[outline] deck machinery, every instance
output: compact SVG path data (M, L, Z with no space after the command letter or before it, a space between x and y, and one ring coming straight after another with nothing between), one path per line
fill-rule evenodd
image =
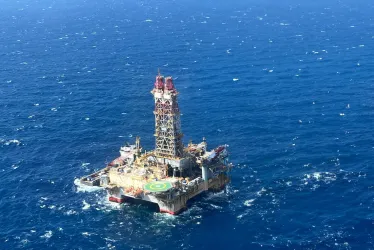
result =
M155 103L155 149L151 151L144 151L140 144L140 138L136 137L135 145L126 145L120 148L120 156L111 162L103 169L80 179L81 184L92 186L100 186L105 188L109 195L109 201L121 203L131 199L139 199L158 204L160 211L176 215L185 209L188 200L205 191L210 190L217 191L222 189L230 180L229 173L233 165L228 162L228 156L227 145L222 145L212 150L208 151L205 137L201 143L195 144L190 141L187 146L183 146L181 127L180 112L177 100L178 93L171 77L164 77L158 74L152 92Z

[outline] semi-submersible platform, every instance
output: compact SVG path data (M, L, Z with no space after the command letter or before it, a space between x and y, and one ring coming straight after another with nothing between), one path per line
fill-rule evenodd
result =
M136 137L135 145L126 145L120 148L120 156L111 162L103 169L80 179L81 184L92 186L100 186L106 189L111 202L122 203L128 200L137 199L158 204L160 211L174 215L179 213L187 207L187 201L205 191L218 191L223 189L230 180L230 171L233 165L229 162L227 145L222 145L212 150L208 150L205 137L201 143L195 144L190 141L187 146L183 146L181 127L180 112L177 99L178 93L174 85L172 77L164 77L158 74L152 92L155 103L154 115L155 119L155 149L151 151L143 151L140 142L140 138Z

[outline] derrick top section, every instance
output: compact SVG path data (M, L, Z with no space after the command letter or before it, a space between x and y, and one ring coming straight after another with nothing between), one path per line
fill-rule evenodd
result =
M155 81L154 86L153 92L165 92L177 94L176 88L175 88L173 80L171 76L169 76L165 78L162 75L158 74Z

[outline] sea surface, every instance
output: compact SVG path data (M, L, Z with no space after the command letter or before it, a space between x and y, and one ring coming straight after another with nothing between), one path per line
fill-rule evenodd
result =
M0 0L0 249L269 249L374 249L374 18L374 2L368 0L284 1L256 0L225 1L221 0L85 0L26 0L10 1ZM77 185L78 178L101 168L118 155L120 146L140 135L143 147L149 150L154 147L153 99L150 93L158 67L163 75L173 75L178 90L184 140L198 142L205 136L210 147L228 143L234 167L231 184L223 191L198 197L180 217L157 213L141 205L116 206L109 203L104 191L84 188Z

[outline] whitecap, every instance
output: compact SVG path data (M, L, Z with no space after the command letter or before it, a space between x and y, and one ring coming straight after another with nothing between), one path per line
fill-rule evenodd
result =
M21 244L25 245L30 242L28 239L23 239L22 241L21 239Z
M83 163L82 162L81 167L86 167L91 164L89 163Z
M234 83L235 81L239 81L239 79L237 78L233 78Z
M222 208L222 207L212 204L210 204L210 206L216 209L221 210Z
M25 127L23 126L20 127L15 129L16 131L20 131L24 130Z
M91 205L89 204L84 200L83 201L83 205L84 205L82 209L82 210L86 210L90 208Z
M241 214L237 216L237 219L241 219L244 215L247 215L245 214Z
M321 174L319 172L315 172L314 174L313 172L313 177L318 180L321 178Z
M264 187L259 191L258 190L257 195L260 196L265 192L267 191Z
M4 145L9 146L11 144L16 144L17 146L21 144L22 143L18 140L14 139L13 140L9 140L4 142Z
M249 207L253 205L252 202L256 199L248 199L250 200L246 200L244 203L245 206Z
M69 210L63 214L69 215L73 215L78 213L74 210L72 209Z
M314 180L318 181L318 182L322 181L322 182L326 183L326 184L336 180L336 175L334 173L326 172L315 172L311 174L305 174L306 179L304 179L304 182L307 179ZM308 184L308 182L304 183L307 184Z
M49 231L46 231L44 235L40 236L40 238L44 238L48 239L52 237L53 233L50 229Z

